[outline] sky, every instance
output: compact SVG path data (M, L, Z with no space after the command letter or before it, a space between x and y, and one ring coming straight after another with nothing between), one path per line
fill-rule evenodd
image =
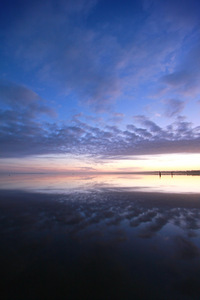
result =
M36 1L2 0L0 6L0 167L0 172L111 172L200 169L200 11L200 0L60 0Z

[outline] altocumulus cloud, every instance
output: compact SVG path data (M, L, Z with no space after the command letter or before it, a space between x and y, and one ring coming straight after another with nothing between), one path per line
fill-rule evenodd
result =
M135 155L184 152L192 153L199 152L200 136L200 127L195 127L183 117L177 117L176 120L165 128L162 128L143 115L133 117L135 124L127 124L126 129L122 130L117 126L109 126L95 127L80 121L81 114L75 117L66 125L55 121L54 117L54 111L47 107L44 100L38 95L26 87L9 83L1 82L0 87L0 95L1 103L0 118L1 122L0 133L0 153L1 157L23 157L28 155L70 153L75 154L87 154L93 156L99 156L104 158L115 157L117 158L122 155ZM48 117L48 120L44 117ZM139 123L139 126L135 125Z
M112 16L114 7L106 6L106 1L97 0L57 1L50 0L39 2L19 1L23 7L23 13L12 18L12 22L2 34L5 44L6 53L17 61L27 71L32 72L31 76L49 86L54 85L59 91L61 90L68 95L76 96L83 105L88 104L97 112L105 110L123 94L133 88L134 97L144 89L143 84L155 87L159 78L162 83L171 91L179 94L194 91L199 92L198 82L199 78L199 47L195 44L173 68L168 66L173 62L173 56L180 56L180 49L185 37L192 36L192 30L199 25L198 0L170 1L146 0L133 2L141 5L127 5L127 11L131 10L132 18L127 19L120 9L120 16L121 22L116 18L104 19L107 10L112 8ZM105 5L103 11L98 12L100 5ZM134 19L136 14L139 19ZM93 22L96 17L98 22Z
M3 28L1 32L3 63L4 68L2 72L4 78L24 82L24 85L5 82L0 82L0 99L1 103L0 118L0 157L21 157L29 155L68 153L108 157L162 153L191 152L199 152L200 138L200 127L188 122L186 118L180 116L186 103L199 101L200 59L199 0L172 0L164 1L154 0L128 1L122 7L126 7L125 12L109 3L114 1L91 0L63 1L46 0L40 1L8 0L5 6L5 0L0 11ZM143 110L135 110L137 115L124 128L124 123L131 109L137 108L140 104L158 107L159 113L174 120L166 127L162 127L143 114ZM55 118L55 111L50 108L45 99L49 99L49 94L55 100L54 107L63 116L66 111L61 112L58 105L66 105L66 110L70 110L72 101L76 110L70 114L77 114L65 123ZM81 121L84 116L78 112L83 109L99 112L106 111L115 103L120 105L109 110L108 123L113 122L116 126L105 125L104 115L91 114L85 117L85 123ZM130 101L130 109L124 105L124 111L119 109L126 100ZM43 90L44 99L32 90L38 91ZM55 97L51 95L53 89ZM33 90L27 87L31 85Z

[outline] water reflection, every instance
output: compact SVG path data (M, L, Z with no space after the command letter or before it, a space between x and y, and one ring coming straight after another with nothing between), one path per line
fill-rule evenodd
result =
M158 175L143 175L139 174L137 175L129 174L85 175L56 175L38 174L14 175L10 176L6 175L0 175L0 189L15 189L39 192L60 193L69 193L77 191L83 191L87 192L92 190L99 191L104 189L113 190L125 190L134 191L138 190L148 192L152 192L187 193L200 193L200 177L198 176L174 175L172 171L171 176L158 173Z
M15 177L1 180L0 201L0 228L1 236L0 253L1 275L3 286L3 299L143 299L199 299L200 289L200 195L194 187L199 177L175 176L147 176L143 177L129 175L86 177L47 176L37 176ZM193 187L197 194L187 192ZM182 192L186 185L187 194ZM185 181L180 194L178 191ZM164 193L165 188L170 193Z

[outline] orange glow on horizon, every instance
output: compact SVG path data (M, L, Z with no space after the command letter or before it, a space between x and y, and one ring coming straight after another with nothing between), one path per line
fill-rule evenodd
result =
M174 171L178 170L182 171L189 170L200 170L200 154L163 154L161 155L155 155L128 157L117 159L96 159L83 156L76 157L74 156L38 156L23 158L1 159L1 163L0 172L21 173L35 173L39 172L48 173L87 173L126 172L160 171Z

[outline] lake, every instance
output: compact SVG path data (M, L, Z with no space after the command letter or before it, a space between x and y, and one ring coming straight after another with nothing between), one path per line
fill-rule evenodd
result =
M1 299L115 299L199 299L200 291L200 176L173 176L165 175L161 176L149 175L118 174L102 175L88 174L79 176L74 174L70 175L20 174L22 175L0 175L0 214L1 242L0 247L1 279Z

